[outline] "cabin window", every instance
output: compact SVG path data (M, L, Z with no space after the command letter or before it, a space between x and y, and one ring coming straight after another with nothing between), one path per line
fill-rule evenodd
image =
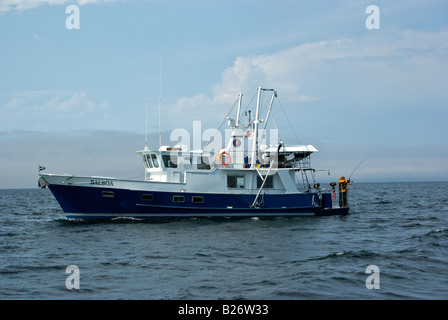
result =
M176 155L162 155L162 159L164 164L166 168L177 168L178 158L178 156Z
M155 154L151 154L151 157L154 167L157 168L159 167L159 165L157 157Z
M227 187L231 189L237 189L244 188L245 186L245 181L244 176L228 175L227 178Z
M102 191L102 196L106 198L113 198L114 196L114 192L112 191Z
M153 201L154 199L154 195L152 194L142 194L141 199L143 201Z
M173 202L185 202L185 197L183 196L173 196Z
M268 175L270 176L266 176L262 177L267 180L266 181L263 187L264 188L273 188L273 175ZM257 188L261 188L261 186L263 182L260 176L257 176Z
M204 197L200 196L193 196L192 199L192 203L204 203Z
M147 168L152 168L153 166L151 159L149 154L148 154L143 157L145 164Z

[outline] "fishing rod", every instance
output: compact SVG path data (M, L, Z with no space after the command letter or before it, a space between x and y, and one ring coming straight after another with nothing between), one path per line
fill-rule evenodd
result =
M367 157L360 162L355 168L349 177L348 180L350 180L350 179L355 172L360 166L362 163L366 161L369 157L369 156Z

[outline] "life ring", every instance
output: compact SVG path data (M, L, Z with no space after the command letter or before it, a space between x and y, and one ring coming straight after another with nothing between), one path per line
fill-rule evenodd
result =
M219 151L217 155L217 158L218 162L225 166L227 166L231 161L231 159L230 154L225 151Z

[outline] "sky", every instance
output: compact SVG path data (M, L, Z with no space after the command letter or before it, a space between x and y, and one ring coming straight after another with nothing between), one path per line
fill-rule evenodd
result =
M273 111L285 144L311 144L320 151L311 157L315 168L330 169L331 176L321 178L336 180L341 174L350 175L361 161L352 179L359 182L418 181L448 181L448 131L446 121L448 114L448 3L444 0L368 0L321 0L311 1L289 0L36 0L0 0L0 188L22 188L37 187L37 165L44 165L47 173L66 173L127 178L143 176L143 163L134 153L144 147L147 128L150 148L158 148L159 102L161 107L162 135L163 144L175 144L169 134L178 127L191 131L193 121L201 121L201 129L217 128L240 91L248 101L260 86L277 89L279 101ZM70 9L74 5L79 11L78 17ZM371 4L376 6L376 12L366 10Z

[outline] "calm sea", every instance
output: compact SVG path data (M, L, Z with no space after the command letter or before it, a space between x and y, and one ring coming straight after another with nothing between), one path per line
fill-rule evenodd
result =
M307 299L448 299L448 182L430 183L353 183L349 196L352 210L348 216L226 220L199 219L142 221L136 220L119 220L97 223L66 220L59 206L48 189L0 190L0 299L214 299L263 299L284 300ZM66 279L79 274L79 289L67 289ZM66 268L75 265L80 273L66 273Z

